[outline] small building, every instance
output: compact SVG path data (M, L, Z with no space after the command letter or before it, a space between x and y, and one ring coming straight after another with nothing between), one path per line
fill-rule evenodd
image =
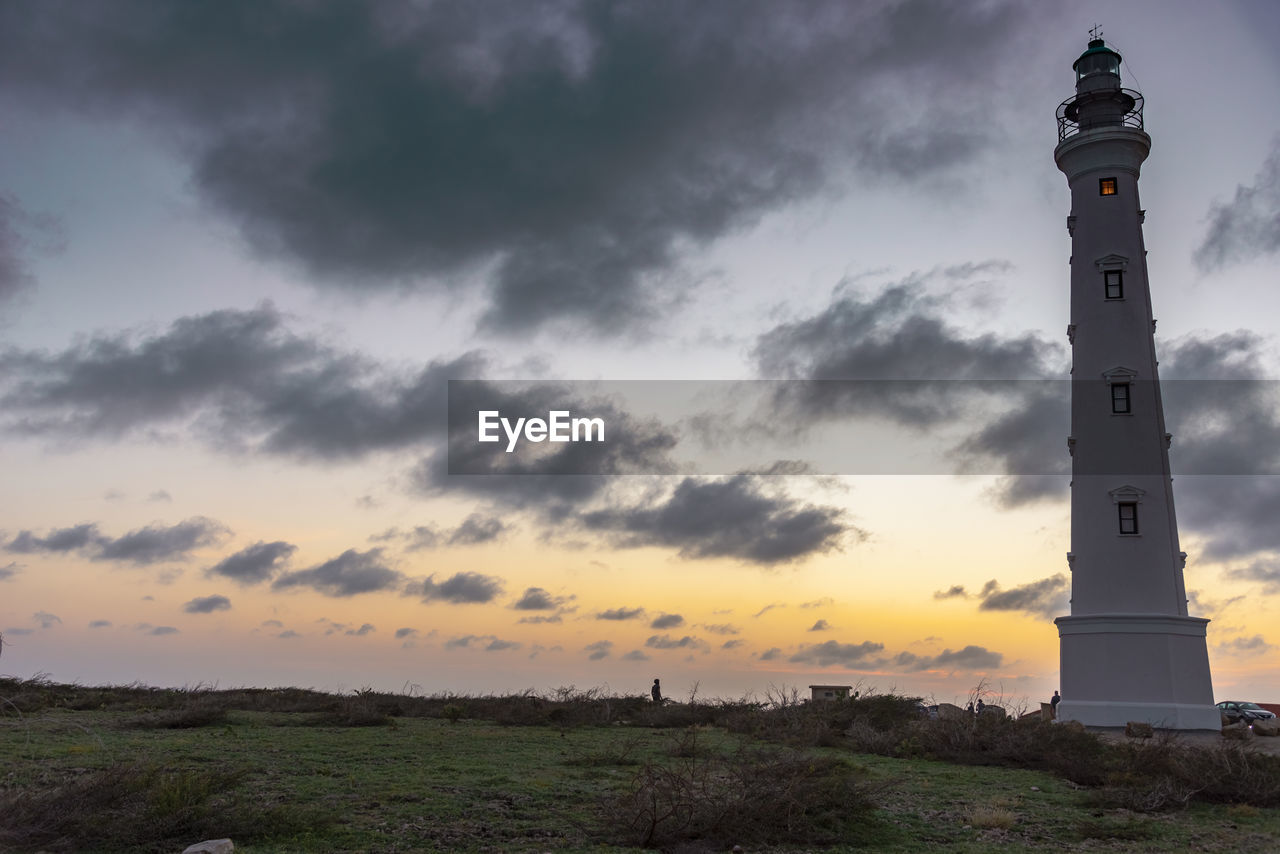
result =
M842 685L810 685L811 695L811 700L817 701L845 700L849 699L852 686Z

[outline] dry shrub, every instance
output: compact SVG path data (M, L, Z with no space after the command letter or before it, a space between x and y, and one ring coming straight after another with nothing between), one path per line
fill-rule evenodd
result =
M221 836L249 839L296 833L328 823L331 819L315 810L263 805L260 801L234 792L244 773L223 768L177 771L164 770L153 764L118 765L88 773L55 788L14 790L0 795L0 850L83 851L129 850L142 852L179 850L191 840Z
M608 828L623 835L623 841L648 847L667 847L694 840L727 847L736 843L829 844L866 831L872 824L872 787L863 782L860 770L839 759L810 757L793 751L743 750L728 758L699 756L667 765L647 762L636 774L627 790L605 803L604 819Z
M976 828L985 829L1010 829L1016 824L1016 815L1013 811L1002 807L988 805L986 806L976 806L970 809L966 816L967 823Z

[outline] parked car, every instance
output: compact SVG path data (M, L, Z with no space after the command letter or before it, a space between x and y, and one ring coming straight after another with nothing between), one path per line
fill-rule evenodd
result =
M1218 703L1217 706L1227 722L1233 724L1243 721L1250 724L1254 721L1273 718L1277 716L1272 712L1262 708L1257 703L1238 701L1224 701Z

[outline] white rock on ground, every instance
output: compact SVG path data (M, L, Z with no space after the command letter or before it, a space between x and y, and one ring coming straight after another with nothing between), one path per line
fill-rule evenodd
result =
M234 846L231 839L226 838L214 840L207 840L188 846L181 854L232 854L234 851Z

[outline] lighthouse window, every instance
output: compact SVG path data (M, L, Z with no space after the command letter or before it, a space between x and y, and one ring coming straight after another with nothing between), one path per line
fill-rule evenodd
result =
M1137 503L1123 502L1118 504L1119 520L1119 534L1135 535L1139 533L1138 527L1137 508Z
M1111 388L1112 408L1113 413L1122 414L1128 414L1131 412L1130 405L1130 387L1128 383L1114 383L1109 387Z
M1117 194L1117 179L1114 177L1100 178L1100 195L1107 196Z
M1105 294L1105 299L1119 299L1123 298L1123 288L1122 271L1116 270L1104 272Z

